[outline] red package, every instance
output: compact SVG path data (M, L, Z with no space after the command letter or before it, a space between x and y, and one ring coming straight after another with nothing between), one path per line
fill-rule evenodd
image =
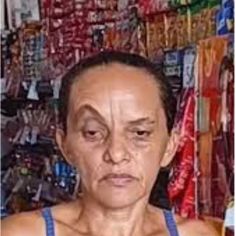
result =
M146 40L147 46L147 52L149 57L151 58L155 58L156 55L158 55L159 51L163 49L165 46L165 34L162 33L165 31L164 14L159 14L154 17L151 17L147 18L146 28L147 36Z
M177 13L175 12L170 12L166 14L165 15L165 30L166 46L168 49L172 49L176 48L177 44L177 24L176 26L177 18Z
M194 114L195 104L193 91L191 90L188 95L187 99L185 99L185 106L182 117L179 116L180 122L178 125L178 131L180 136L178 149L175 158L175 164L173 170L173 174L170 182L168 187L169 197L175 208L177 213L184 217L195 217L196 213L195 198L196 200L195 191L195 186L196 182L195 178L194 161L195 161L194 154Z

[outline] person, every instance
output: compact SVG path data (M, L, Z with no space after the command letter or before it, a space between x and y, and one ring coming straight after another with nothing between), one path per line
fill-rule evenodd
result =
M218 235L211 226L199 220L192 220L182 219L170 211L153 206L148 203L149 196L154 182L161 167L167 166L171 162L176 146L175 135L171 132L176 108L172 92L164 76L146 59L138 55L120 52L105 51L83 60L69 71L63 79L60 94L59 112L60 124L57 129L56 138L59 147L66 160L72 165L76 167L81 176L82 194L76 201L63 203L53 207L31 212L17 214L4 219L2 223L2 236L36 236L98 235L105 236L145 236L149 235L192 236L213 236Z

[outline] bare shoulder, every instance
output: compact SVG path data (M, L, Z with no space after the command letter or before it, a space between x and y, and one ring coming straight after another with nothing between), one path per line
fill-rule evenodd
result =
M70 224L75 220L77 220L79 214L81 209L81 204L79 200L75 200L77 201L73 201L66 203L62 203L53 207L52 208L51 210L53 218L55 221L55 222L60 224L60 223L65 225Z
M178 229L180 236L190 236L188 235L195 236L220 236L220 233L216 231L216 229L208 222L202 221L204 220L189 219L185 219L181 217L176 215L175 217Z
M26 212L10 216L1 221L1 228L2 236L35 236L37 231L37 236L45 236L45 223L42 214L41 210L35 210L37 211ZM53 218L55 223L55 228L59 225L69 225L78 214L79 203L75 202L68 203L63 203L52 207L51 210Z
M41 216L40 211L33 211L31 212L21 213L17 214L7 217L1 221L1 230L2 236L23 236L21 235L28 236L34 236L36 231L38 236L44 235L44 233L43 220Z

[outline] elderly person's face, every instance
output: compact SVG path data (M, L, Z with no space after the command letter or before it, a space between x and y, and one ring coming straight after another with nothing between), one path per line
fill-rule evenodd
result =
M70 95L67 122L67 131L65 135L61 133L57 135L58 142L61 147L63 153L69 162L77 167L81 176L84 194L104 205L113 208L125 207L133 203L142 198L148 198L157 174L161 165L165 165L168 160L164 155L168 140L168 134L165 115L159 94L159 89L157 84L149 73L143 70L120 64L112 64L104 66L99 66L84 72L76 82L72 86Z

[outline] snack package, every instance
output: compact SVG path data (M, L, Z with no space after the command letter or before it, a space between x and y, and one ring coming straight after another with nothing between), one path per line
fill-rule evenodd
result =
M179 5L176 4L178 4L176 0L170 0L169 3L170 8L175 8Z
M108 49L113 49L114 47L115 40L116 34L116 24L113 22L109 23L106 23L105 29L104 32L104 43L103 48Z
M174 160L175 160L173 167L172 175L169 182L168 187L169 197L174 207L176 213L180 214L183 217L193 218L197 216L196 213L196 199L197 197L195 192L196 182L195 180L196 176L194 166L196 158L194 154L194 117L195 102L193 89L188 90L184 90L180 97L181 106L177 107L179 108L175 120L175 126L173 130L175 133L177 142L178 142Z
M194 69L196 57L196 48L194 47L189 47L184 50L183 63L183 87L186 88L193 88L195 83L194 73Z
M146 42L146 25L144 21L140 21L138 27L138 48L139 54L145 57L146 55L147 57Z
M172 49L176 48L177 44L177 24L176 26L177 18L177 13L175 12L170 12L165 14L165 31L166 37L165 35L166 41L166 48L171 49Z
M101 27L97 27L93 29L92 42L92 47L97 50L98 50L102 48L104 44L104 39L103 32L104 32L102 28Z
M166 37L164 33L165 31L165 18L164 14L160 14L156 15L154 19L156 28L155 33L156 31L156 37L157 43L156 41L157 49L162 48L162 50L165 46L165 41L166 41L165 37Z
M154 55L157 47L156 45L157 41L157 38L156 27L154 19L148 19L148 21L146 23L146 28L147 32L146 36L147 46L147 52L149 57L152 58L153 58ZM164 19L162 23L164 24Z
M189 33L189 28L188 13L188 9L186 8L181 8L178 10L177 21L176 27L177 41L177 47L180 48L184 47L188 44L190 36Z
M165 68L167 66L175 66L182 65L183 61L182 63L183 58L182 51L180 50L169 50L165 52L164 63ZM176 74L172 74L170 75L175 75L180 76L180 74L178 73Z
M162 51L165 46L165 34L163 33L165 29L164 16L164 14L158 14L153 17L151 17L147 18L146 25L146 29L147 35L146 33L147 40L146 38L147 46L147 50L148 56L152 59L156 57L156 55L158 55L160 50Z
M233 1L232 4L225 2L225 3L222 8L218 11L216 18L216 32L218 35L222 35L226 34L231 33L234 31L234 10Z
M173 92L176 98L178 98L179 95L182 88L182 76L181 78L182 70L182 51L175 51L172 50L165 52L164 61L163 60L164 68L164 73L166 77L167 77Z
M220 8L220 0L210 0L208 1L207 12L207 23L208 21L207 28L207 35L205 36L209 37L215 35L216 35L217 28L216 23L217 13L219 12Z
M201 1L198 0L170 0L169 3L170 6L174 8L178 8L183 6L192 5L196 4L196 3ZM203 0L205 1L207 0Z
M139 9L142 16L156 13L165 11L169 9L170 7L169 2L165 0L140 0L139 3Z
M169 5L168 1L164 0L156 0L155 3L156 1L155 12L167 11L169 9Z
M234 0L221 0L221 4L223 8L226 8L231 7L229 8L234 8Z
M191 31L191 35L190 39L191 43L196 43L201 39L202 39L206 38L207 26L207 20L206 16L207 14L206 8L207 6L205 1L200 1L200 2L190 6L190 20L191 28L190 33Z
M234 218L235 220L235 215L234 200L231 200L227 207L224 218L224 230L223 228L224 234L222 235L229 236L233 236L234 234L235 222Z

